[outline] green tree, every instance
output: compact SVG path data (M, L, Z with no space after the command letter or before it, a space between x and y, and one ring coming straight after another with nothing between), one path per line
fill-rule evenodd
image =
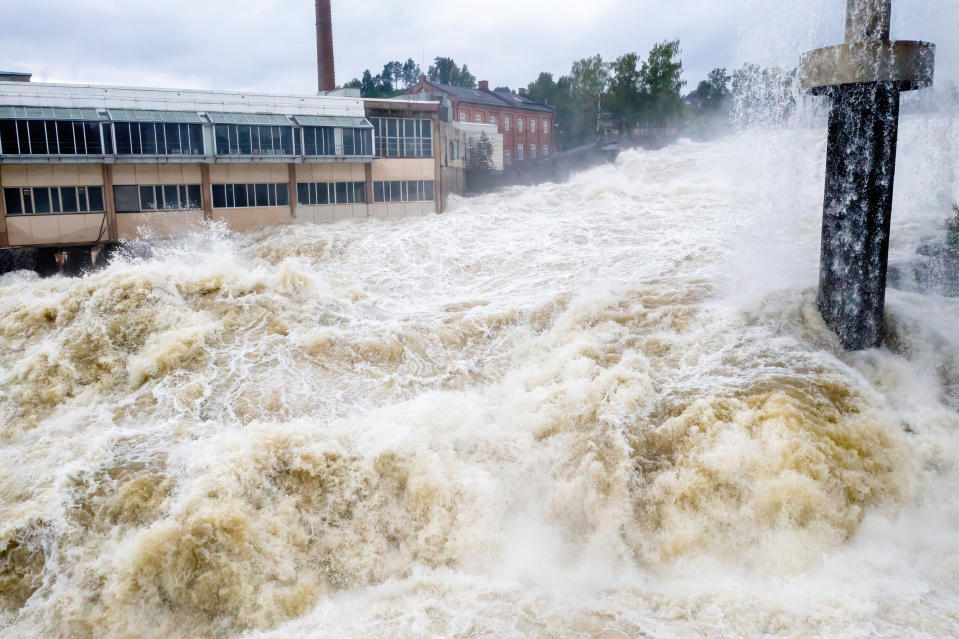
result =
M527 88L528 95L533 99L545 104L554 105L558 88L552 73L541 72L535 82L529 84Z
M403 65L397 61L390 61L384 65L383 71L381 74L384 84L388 82L391 88L394 87L403 80Z
M708 74L707 79L699 83L697 90L697 94L699 98L699 108L705 112L717 112L724 108L731 94L730 85L731 77L725 68L716 68Z
M349 82L344 85L343 84L343 88L352 89L362 89L362 81L358 78L354 78Z
M370 71L368 69L363 72L361 83L361 94L365 97L373 97L377 92L377 86Z
M641 72L641 79L645 103L644 114L646 120L654 125L665 126L679 117L683 107L682 89L686 84L681 78L683 65L680 59L681 49L679 39L656 44L650 51L647 62L644 63Z
M468 167L472 169L487 170L491 170L494 168L493 157L493 143L484 131L478 140L471 140L468 146Z
M947 238L948 244L951 248L959 250L959 203L955 203L952 208L954 214L948 224L948 233Z
M476 78L470 73L466 64L464 64L454 83L456 86L474 89L476 88L477 84Z
M428 79L433 82L455 86L460 86L470 88L476 88L476 79L469 71L466 65L461 69L452 58L442 57L437 57L429 68L427 74Z
M614 119L620 122L623 131L630 131L636 123L641 108L642 98L641 90L642 78L640 67L640 59L636 53L629 53L621 56L609 66L610 79L609 86L609 94L607 100L607 110Z
M403 64L402 71L402 78L404 83L407 88L416 84L422 74L420 67L416 64L412 58L410 58Z

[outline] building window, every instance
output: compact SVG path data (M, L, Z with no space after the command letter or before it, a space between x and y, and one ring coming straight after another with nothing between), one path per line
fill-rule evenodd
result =
M511 128L511 118L509 117L505 117L504 122L504 128L505 132L510 132Z
M376 157L383 158L433 158L432 120L422 119L369 118L374 127L376 138Z
M547 145L543 145L542 150L542 154L544 158L548 157L549 153L549 146Z
M3 192L7 216L88 213L104 212L103 193L101 186L5 188Z
M202 125L192 124L137 122L115 122L113 126L117 155L203 155L204 151L203 146Z
M0 152L4 155L104 155L103 136L109 134L102 132L100 122L53 120L1 120L0 125ZM112 141L107 137L107 145L108 153L112 153ZM109 124L105 129L109 132Z
M497 123L497 118L495 115L491 115L490 118L490 124L495 126Z
M532 160L536 160L537 158L537 147L535 144L531 144L530 147L530 159Z
M373 155L372 144L372 130L357 128L343 128L343 154L347 156L369 156Z
M463 123L467 122L467 116L465 112L460 112L459 117L460 122L464 122Z
M303 145L304 155L311 156L332 156L336 154L334 130L332 127L313 127L308 126L302 127L303 135Z
M350 182L322 183L297 183L297 198L298 204L312 206L342 204L357 204L366 203L366 182Z
M216 155L267 155L271 156L288 155L294 155L293 126L242 125L232 124L215 124L214 129ZM144 154L150 154L155 151L149 151L144 145Z
M524 121L526 121L522 118L518 118L517 121L517 130L520 134L524 132Z
M530 132L534 135L537 131L537 120L535 119L531 119L530 122Z
M201 185L120 185L114 187L115 208L118 213L126 213L146 211L171 210L198 210L202 208L201 193Z
M549 121L544 119L543 124L543 134L548 136L549 132Z
M395 202L412 202L433 201L435 197L434 190L435 186L433 180L425 181L391 181L373 182L374 203Z
M524 146L523 144L519 144L517 148L517 161L524 161Z
M511 164L512 156L511 151L506 150L505 152L504 150L504 166L507 167L511 166Z
M254 184L218 184L212 185L213 208L243 208L289 206L288 183Z
M477 114L473 117L475 117L475 122L481 124L483 119L482 114Z

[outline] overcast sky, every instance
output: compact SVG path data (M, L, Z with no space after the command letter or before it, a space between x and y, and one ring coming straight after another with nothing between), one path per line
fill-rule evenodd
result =
M659 40L680 38L689 91L714 67L735 67L745 61L793 66L804 49L840 42L842 38L845 0L588 0L485 0L475 3L423 0L333 0L337 82L344 83L369 68L376 74L387 60L412 58L425 66L436 56L448 56L468 65L475 76L496 85L523 86L535 79L540 71L567 74L573 60L598 53L609 59L632 50L644 55ZM0 9L0 69L33 72L35 81L308 93L316 91L314 5L312 0L255 0L3 0ZM934 40L939 46L938 78L957 79L959 71L959 0L895 0L894 38Z

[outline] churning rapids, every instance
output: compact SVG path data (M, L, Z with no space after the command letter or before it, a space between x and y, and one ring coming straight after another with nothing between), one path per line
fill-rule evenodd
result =
M681 142L660 151L635 151L569 181L454 202L449 214L412 220L290 227L237 236L214 226L184 241L157 244L151 260L122 259L83 279L38 279L18 272L0 279L0 632L3 637L511 637L956 636L959 621L959 300L889 291L887 349L846 355L817 314L815 304L826 127L816 129L749 133L708 143ZM907 119L903 123L893 235L893 258L941 231L958 171L959 130L950 120Z

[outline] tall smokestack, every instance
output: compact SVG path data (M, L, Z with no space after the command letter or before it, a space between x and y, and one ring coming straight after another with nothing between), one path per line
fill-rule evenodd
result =
M316 0L317 57L318 61L318 92L334 91L335 87L335 75L331 7L331 0Z

